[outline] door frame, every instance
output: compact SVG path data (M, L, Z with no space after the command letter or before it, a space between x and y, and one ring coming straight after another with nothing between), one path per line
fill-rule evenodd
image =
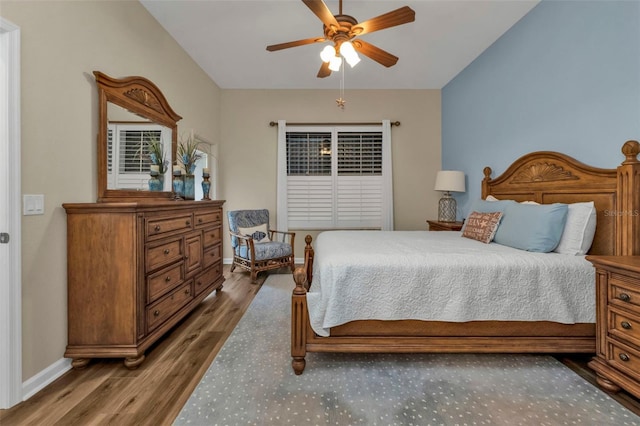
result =
M8 265L0 271L0 409L8 408L21 402L23 397L22 382L22 327L21 316L22 312L21 277L21 155L20 80L20 27L0 17L0 66L4 66L0 70L0 112L0 148L0 172L5 171L0 178L0 206L6 206L6 210L0 216L0 228L4 228L0 232L9 232L8 256L3 256Z

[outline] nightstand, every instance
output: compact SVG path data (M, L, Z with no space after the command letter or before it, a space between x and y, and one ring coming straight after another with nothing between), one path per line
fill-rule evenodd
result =
M597 373L597 383L607 391L616 392L622 388L636 397L640 397L640 256L586 256L596 269L596 356L587 364Z
M429 227L429 231L461 231L463 224L463 222L443 222L435 220L427 220Z

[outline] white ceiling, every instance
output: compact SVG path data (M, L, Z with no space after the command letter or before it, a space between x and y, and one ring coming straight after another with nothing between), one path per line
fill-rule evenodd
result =
M342 70L322 79L315 77L321 65L319 53L326 43L319 43L273 52L266 51L267 45L323 36L323 24L301 0L139 0L142 4L216 83L222 89L333 89L338 87ZM445 85L537 4L539 0L412 0L408 1L358 0L343 0L343 14L351 15L361 22L406 5L410 6L417 14L414 22L363 35L362 39L401 58L395 66L387 68L366 57L353 69L347 66L345 73L345 86L351 89L440 89ZM332 13L338 14L338 0L324 0Z

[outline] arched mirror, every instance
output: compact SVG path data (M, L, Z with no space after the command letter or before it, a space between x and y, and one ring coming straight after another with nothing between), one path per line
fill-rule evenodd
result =
M98 71L94 71L99 95L98 169L98 202L117 201L133 201L143 199L172 199L171 166L176 158L177 136L177 122L182 118L173 111L157 86L147 79L137 76L118 79L112 78ZM149 184L151 170L157 171L161 184L150 189Z

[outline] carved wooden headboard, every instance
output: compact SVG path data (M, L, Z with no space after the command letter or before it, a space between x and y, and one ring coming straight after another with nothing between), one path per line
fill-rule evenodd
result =
M484 170L484 178L482 184L482 198L492 195L500 199L512 199L518 201L530 200L545 204L558 202L567 203L594 201L597 212L597 221L596 234L589 254L622 255L640 255L640 162L637 157L640 150L640 144L636 141L627 141L621 149L626 158L617 169L604 169L588 166L566 155L557 152L543 151L527 154L518 159L501 175L493 180L490 176L492 171L488 166Z

